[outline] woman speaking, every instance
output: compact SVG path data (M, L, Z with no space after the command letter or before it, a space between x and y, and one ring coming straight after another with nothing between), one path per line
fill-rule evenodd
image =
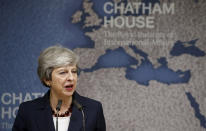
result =
M78 71L78 66L77 68L78 61L78 57L75 53L68 49L60 46L53 46L44 50L40 55L38 59L38 75L43 85L49 88L48 92L41 98L36 99L31 101L25 102L20 105L15 121L12 128L12 131L105 131L106 129L102 106L100 102L81 96L75 91L77 83Z

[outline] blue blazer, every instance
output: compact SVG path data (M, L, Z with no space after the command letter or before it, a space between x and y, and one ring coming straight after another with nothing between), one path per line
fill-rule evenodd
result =
M12 128L12 131L55 131L55 129L53 121L52 110L50 105L49 98L50 91L48 91L45 95L44 97L40 98L20 104L18 113L17 114L15 121ZM106 126L101 103L97 101L81 96L76 92L74 92L73 97L73 99L77 100L83 107L83 108L85 115L86 131L106 131ZM72 106L72 113L69 124L68 131L83 131L82 128L83 126L82 121L83 117L81 112L76 106Z

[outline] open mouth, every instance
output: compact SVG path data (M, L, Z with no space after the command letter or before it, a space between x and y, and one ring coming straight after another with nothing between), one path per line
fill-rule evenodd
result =
M68 85L66 86L64 87L66 88L73 88L73 85Z
M67 85L65 86L66 90L71 91L73 88L73 84L69 84L71 85Z

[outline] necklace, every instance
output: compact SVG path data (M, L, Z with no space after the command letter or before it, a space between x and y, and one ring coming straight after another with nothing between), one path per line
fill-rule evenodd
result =
M65 113L59 114L55 113L54 109L53 111L52 109L52 115L56 117L58 116L59 117L64 117L71 116L72 112L72 107L71 105L69 109L68 107L68 109Z

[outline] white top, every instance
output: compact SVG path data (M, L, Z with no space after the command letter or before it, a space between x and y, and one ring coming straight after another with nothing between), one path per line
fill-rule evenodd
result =
M70 116L66 116L68 117L58 117L58 131L67 131L69 126L70 120ZM55 128L56 131L56 117L53 116L53 120Z

